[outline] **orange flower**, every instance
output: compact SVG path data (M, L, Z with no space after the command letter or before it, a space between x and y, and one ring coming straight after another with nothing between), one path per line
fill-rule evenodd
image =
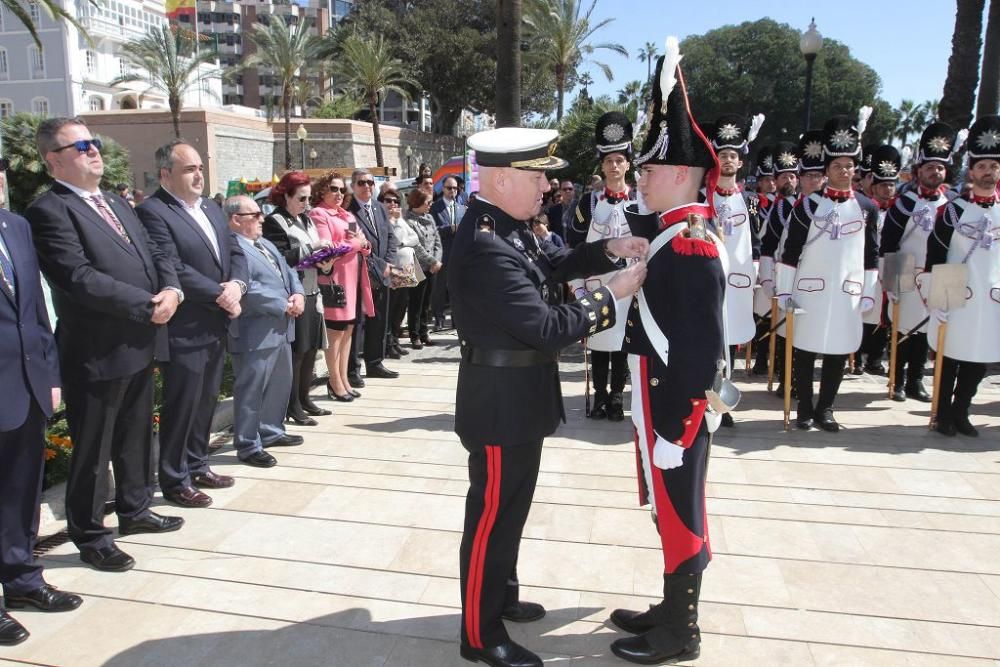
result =
M46 448L44 452L44 459L47 461L51 460L57 456L56 451L52 449Z

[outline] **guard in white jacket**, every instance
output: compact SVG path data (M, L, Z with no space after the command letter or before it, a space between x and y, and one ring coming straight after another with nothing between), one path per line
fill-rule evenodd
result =
M814 424L829 432L839 431L839 425L833 415L833 403L837 395L848 355L859 348L862 332L862 315L875 307L875 292L878 288L876 228L878 212L870 200L855 197L851 182L861 154L860 139L871 108L865 106L857 122L845 116L836 116L825 124L823 134L824 155L828 184L825 189L800 200L794 209L780 263L776 269L776 287L780 307L788 314L788 299L794 299L793 364L798 403L796 425L808 431ZM812 372L817 354L823 354L823 367L818 399L814 406Z

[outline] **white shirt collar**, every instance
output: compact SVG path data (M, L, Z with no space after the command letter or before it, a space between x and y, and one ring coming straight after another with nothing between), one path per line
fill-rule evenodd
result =
M62 185L84 199L89 199L94 195L98 195L102 194L99 189L92 192L79 187L65 181L59 179L55 179L57 183Z
M161 188L168 194L172 197L186 209L189 210L193 210L200 209L201 198L200 196L194 205L190 205L182 199L173 193L169 191L166 187L161 184Z

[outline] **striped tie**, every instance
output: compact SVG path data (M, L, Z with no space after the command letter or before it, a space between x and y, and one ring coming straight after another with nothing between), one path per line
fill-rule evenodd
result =
M90 197L91 201L93 202L101 216L118 235L127 243L131 243L131 239L121 223L107 204L103 196L99 194L95 194Z

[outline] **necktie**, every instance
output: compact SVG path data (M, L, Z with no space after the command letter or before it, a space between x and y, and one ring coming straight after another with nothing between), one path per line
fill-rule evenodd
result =
M276 261L272 255L266 250L259 240L253 242L254 247L265 257L268 262L280 276L281 272Z
M455 215L455 205L454 201L448 203L448 207L450 222L451 225L454 226L456 222Z
M376 238L378 237L378 231L377 226L375 222L371 202L367 202L363 207L368 220L370 226Z
M0 283L8 292L12 299L16 294L16 281L12 263L8 259L4 252L0 249Z
M103 196L99 194L95 194L90 197L91 201L93 202L101 216L116 233L127 243L131 243L131 239L121 223L107 204Z

